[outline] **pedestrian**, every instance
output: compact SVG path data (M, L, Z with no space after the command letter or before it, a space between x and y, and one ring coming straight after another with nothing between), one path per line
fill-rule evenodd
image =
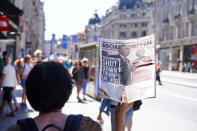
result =
M83 67L83 68L85 75L85 81L86 82L82 83L83 95L83 100L86 100L85 96L86 94L86 90L89 79L89 70L88 59L87 58L83 58L82 61L83 65L82 63Z
M23 89L22 100L21 106L23 107L27 107L26 104L26 92L25 83L29 73L31 70L33 66L31 62L31 56L30 55L26 55L24 59L24 62L22 66L23 66L20 71L21 77L21 85Z
M68 100L72 92L72 87L73 89L71 77L69 73L65 67L61 64L56 62L43 62L36 65L31 71L26 81L27 97L28 100L33 109L39 112L39 115L34 118L27 118L22 120L18 120L16 125L11 126L7 131L22 131L31 129L35 131L40 131L44 129L53 128L63 131L100 131L102 130L98 123L88 117L81 115L71 115L62 113L63 106ZM123 94L121 103L118 104L115 113L116 117L115 122L115 131L124 131L124 117L129 108L134 104L132 103L128 103L127 98L125 94Z
M35 60L34 65L39 63L42 62L42 51L38 49L38 51L37 49L34 53L34 55L36 59Z
M71 66L71 64L70 64L68 59L66 58L64 62L64 65L68 70Z
M5 66L3 68L2 74L0 79L1 87L2 87L4 92L3 96L3 100L1 105L0 108L0 112L2 112L6 104L6 102L8 103L11 110L12 111L8 114L6 116L10 117L15 116L15 111L12 101L12 92L16 86L17 84L16 70L15 70L14 66L13 66L9 63L11 63L11 58L7 57L9 58L6 58L4 62L5 62Z
M118 102L108 99L104 98L102 98L101 103L101 104L98 116L97 115L97 119L101 125L103 124L103 120L102 115L103 112L107 114L108 116L110 113L111 121L111 131L115 131L115 113L118 103ZM128 111L127 111L125 116L124 119L124 127L125 129L128 123L128 121L130 117L132 118L133 111L133 107L130 107ZM131 126L130 127L131 129Z
M190 72L192 67L192 66L191 62L188 62L187 71L188 72Z
M161 66L160 62L159 64L158 62L156 65L156 81L160 82L159 83L159 85L162 85L160 78Z
M192 61L191 65L191 69L190 72L193 73L195 69L195 65Z
M183 72L187 72L188 66L188 65L185 61L183 67Z
M75 82L77 89L77 96L78 102L82 102L82 100L80 98L80 92L82 84L85 82L85 74L83 68L83 67L80 61L79 60L75 62L75 66L72 72L73 78L75 81Z

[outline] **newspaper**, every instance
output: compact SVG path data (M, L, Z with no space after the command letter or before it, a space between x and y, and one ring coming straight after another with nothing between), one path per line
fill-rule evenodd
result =
M155 38L153 34L152 35L135 39L125 40L117 40L101 39L99 42L99 50L100 54L99 63L99 96L102 97L111 99L115 101L121 101L121 96L124 91L127 95L128 101L130 102L150 97L155 97L156 93L155 92L155 44Z

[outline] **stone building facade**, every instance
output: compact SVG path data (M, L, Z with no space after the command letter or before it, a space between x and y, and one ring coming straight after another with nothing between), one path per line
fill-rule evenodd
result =
M150 5L148 2L141 0L119 0L118 2L109 9L106 12L105 16L102 17L99 23L93 24L87 26L89 32L88 36L89 41L87 42L93 42L93 35L97 34L99 38L116 39L128 39L142 37L147 35L150 34Z
M197 0L154 0L153 3L151 13L151 32L155 33L156 37L156 41L159 58L159 59L162 63L163 68L166 69L174 70L178 70L182 71L183 69L183 65L187 63L194 64L197 69L197 9Z
M24 54L29 54L33 55L33 52L37 49L43 49L44 47L44 42L45 24L45 14L43 9L44 3L39 0L15 0L15 5L22 9L24 13L22 18L21 25L22 23L21 32L21 36L18 40L17 52L17 56L19 56L23 54L24 51Z

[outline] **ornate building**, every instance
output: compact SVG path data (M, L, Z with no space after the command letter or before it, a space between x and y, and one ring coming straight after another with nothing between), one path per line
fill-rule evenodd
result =
M88 43L93 41L94 35L96 35L100 37L98 38L117 39L128 39L140 37L150 34L149 29L150 31L150 23L149 25L150 17L150 5L148 2L141 0L119 0L118 2L109 9L106 12L105 16L102 17L100 21L95 24L90 24L85 28L88 29Z
M32 55L35 50L39 48L39 49L43 49L44 43L45 22L45 16L43 8L44 4L44 3L39 0L3 0L0 7L0 15L7 15L10 21L10 30L7 32L0 32L0 52L2 52L6 50L11 55L13 59L18 57L19 56L23 56L26 54L30 54Z
M156 42L158 45L157 47L158 51L159 59L162 63L163 68L165 69L182 70L184 62L185 63L190 63L188 62L194 63L196 68L197 68L197 14L196 10L197 4L197 0L155 0L153 3L153 7L151 11L151 18L152 16L151 23L152 27L151 28L151 32L155 33L156 37Z
M17 1L15 2L19 2L24 12L23 19L23 25L22 38L21 36L19 51L22 49L25 51L25 54L29 54L33 55L33 52L37 49L43 49L44 43L45 24L45 14L43 9L44 3L39 0L22 0L24 2L21 2L21 0L15 0ZM22 52L18 53L21 54L21 53Z

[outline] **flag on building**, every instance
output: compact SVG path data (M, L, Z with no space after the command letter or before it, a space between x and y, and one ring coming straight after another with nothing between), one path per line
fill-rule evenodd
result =
M72 38L72 43L77 43L77 35L73 35Z
M53 54L54 52L54 44L56 43L55 34L52 34L51 47L51 52L49 53Z
M21 56L23 59L25 55L24 48L22 48L20 49L21 55Z
M66 49L67 47L67 36L65 35L63 35L62 42L62 48Z
M95 35L93 37L93 42L98 42L98 37L99 36Z

